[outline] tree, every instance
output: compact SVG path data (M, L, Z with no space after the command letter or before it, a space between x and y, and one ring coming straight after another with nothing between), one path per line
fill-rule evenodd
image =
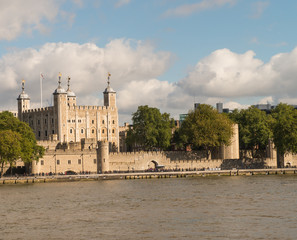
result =
M286 104L281 103L272 111L273 120L272 129L273 133L273 137L274 143L277 149L278 167L284 167L284 158L285 154L290 153L297 153L297 111L293 107Z
M162 149L164 150L170 146L170 141L172 134L172 127L174 126L174 122L168 113L161 114L159 109L146 106L139 106L137 111L132 114L133 126L127 133L127 144L139 147L141 149L147 150L151 150L155 148Z
M4 112L0 113L0 131L5 131L10 130L10 132L6 132L6 134L11 134L13 137L16 132L20 137L14 139L20 144L21 150L19 158L25 163L29 163L42 157L45 151L43 147L38 145L34 134L32 130L27 123L22 122L16 118L14 117L12 113L5 111L7 112Z
M247 109L243 109L239 111L237 110L233 111L233 113L229 114L230 118L239 125L239 134L240 148L246 151L251 150L252 154L252 157L256 157L258 150L262 150L266 148L270 138L272 137L271 124L272 120L271 116L266 114L266 112L260 110L253 106L252 106Z
M232 130L232 121L224 114L218 113L216 109L209 105L204 104L200 104L194 111L191 111L183 122L179 131L180 138L184 144L189 144L195 148L201 148L201 147L207 151L207 155L209 158L210 150L213 148L220 146L224 144L229 145L233 133Z
M0 154L1 172L0 177L1 175L2 177L4 164L9 163L12 171L12 167L17 159L19 159L21 155L21 136L19 133L9 130L3 130L1 131L0 132Z

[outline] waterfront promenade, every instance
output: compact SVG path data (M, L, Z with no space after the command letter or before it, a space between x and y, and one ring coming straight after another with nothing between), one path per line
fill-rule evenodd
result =
M265 175L269 175L286 174L297 175L297 168L279 168L277 169L244 169L222 170L214 170L194 171L190 171L150 172L139 172L119 173L97 174L70 175L62 175L40 176L32 176L4 177L0 178L0 184L25 184L34 183L57 182L77 181L96 180L102 180L125 179L141 179L164 178L175 178L196 177L219 176L242 176Z

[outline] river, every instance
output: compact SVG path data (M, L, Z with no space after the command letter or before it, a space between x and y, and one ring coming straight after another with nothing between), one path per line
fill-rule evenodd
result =
M107 239L297 239L297 175L271 175L266 176L198 177L191 178L116 180L79 182L45 183L22 185L0 185L0 239Z

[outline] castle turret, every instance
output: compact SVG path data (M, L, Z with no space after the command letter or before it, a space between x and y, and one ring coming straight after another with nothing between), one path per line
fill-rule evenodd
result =
M17 99L18 103L18 116L19 120L23 121L23 115L22 113L26 110L30 109L30 98L27 93L26 95L24 88L25 90L25 80L22 80L22 91L20 95L19 95Z
M56 117L55 118L55 131L58 135L58 140L61 142L66 142L67 140L67 92L61 86L61 73L59 73L59 76L58 87L53 94L54 96L54 113Z
M104 95L104 106L110 107L108 106L116 107L116 93L110 86L110 78L111 74L109 72L108 75L108 85L104 92L103 91Z
M98 160L97 165L97 169L98 173L104 173L109 171L109 143L106 141L99 141L98 144L98 148L97 152L98 156L97 158Z
M70 90L70 77L68 77L68 84L67 95L67 99L68 105L69 107L73 107L76 106L76 96L74 92Z

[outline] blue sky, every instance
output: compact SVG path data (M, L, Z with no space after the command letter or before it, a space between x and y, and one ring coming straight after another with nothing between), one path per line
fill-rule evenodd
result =
M111 72L113 86L118 93L118 105L122 119L129 122L130 114L136 110L138 105L148 104L170 113L177 118L179 113L187 112L193 105L194 101L208 103L212 105L219 101L224 103L225 107L245 107L251 104L270 102L274 104L280 102L297 103L296 90L297 62L297 34L294 30L297 16L297 2L292 0L283 1L275 0L144 0L50 0L46 1L30 0L0 0L0 82L2 86L0 98L1 109L16 109L15 99L19 91L22 78L26 79L26 90L31 97L33 107L37 107L40 101L39 84L39 73L43 72L46 77L44 85L44 105L50 102L51 95L57 84L57 76L60 71L66 79L69 74L72 79L72 88L76 93L81 104L90 105L102 103L102 92L105 86L107 72Z

